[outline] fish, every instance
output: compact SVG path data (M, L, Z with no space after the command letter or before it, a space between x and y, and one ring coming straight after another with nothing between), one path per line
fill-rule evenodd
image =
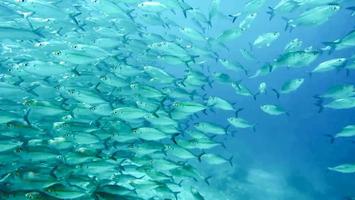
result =
M298 17L294 19L290 19L284 18L286 22L285 31L289 30L291 31L295 28L301 26L313 26L320 25L324 23L329 20L332 16L340 10L341 6L338 4L330 4L326 5L321 5L308 10L301 13Z
M211 27L212 26L212 22L213 18L214 18L218 15L219 15L220 4L220 0L212 0L211 3L211 7L208 14L208 23Z
M275 15L281 15L293 12L295 10L301 6L300 2L299 1L289 0L281 0L273 7L269 6L269 11L266 13L270 15L269 20L271 20L273 19Z
M350 137L355 136L355 125L348 125L346 126L338 133L334 136L335 138L342 137Z
M316 95L315 97L326 98L338 99L350 97L355 96L355 86L351 84L343 84L341 85L335 85L328 88L326 92L320 95Z
M355 97L348 97L346 98L342 98L336 99L324 105L320 105L325 108L338 109L350 109L355 107Z
M299 51L303 44L303 41L299 40L301 39L296 38L291 40L290 39L289 44L288 42L284 49L285 52L288 52Z
M199 161L201 162L203 161L209 163L209 164L218 165L226 163L229 163L232 167L233 165L232 161L233 157L231 157L228 159L226 159L218 155L206 153L202 153L202 154L198 156Z
M78 187L75 187L65 186L61 184L56 184L58 185L54 185L47 188L45 188L45 193L50 196L56 198L72 199L84 197L89 195L87 192L82 189Z
M244 6L244 13L254 13L256 12L265 4L266 0L249 0Z
M254 132L255 130L255 124L252 124L250 123L246 120L242 118L238 117L231 117L227 119L228 121L233 127L238 128L243 128L241 129L248 128L252 128Z
M241 27L235 27L237 28L233 28L226 30L222 33L216 38L217 41L224 44L225 43L229 42L238 38L242 35L245 30L245 28L244 27L240 28Z
M236 62L232 62L226 59L218 59L219 62L227 69L235 71L242 71L246 74L248 73L247 71L240 63Z
M267 104L260 106L260 109L264 112L270 115L275 115L275 116L279 115L283 115L284 114L289 115L289 113L285 111L282 107L275 105L270 104Z
M299 89L304 82L304 78L297 78L295 79L294 79L284 82L279 91L275 89L273 89L278 99L279 97L280 99L280 94L287 94L295 91Z
M250 51L246 49L242 48L241 47L240 52L244 59L245 58L247 60L252 61L256 61L257 59L253 53L253 52Z
M258 36L252 44L253 46L257 48L268 47L275 41L279 38L280 34L279 32L268 32L270 33L265 33L261 35Z
M229 111L233 111L234 109L233 105L231 103L224 99L216 96L210 96L207 101L207 103L206 105L210 107L217 108L223 110Z
M261 82L259 85L258 90L259 90L259 94L266 94L267 90L267 84L265 82Z
M302 37L284 37L278 29L256 31L257 25L271 25L270 20L280 15L286 22L286 30L296 29L307 35L307 31L331 21L344 8L351 6L347 0L284 0L268 5L266 0L248 0L241 6L227 9L224 1L212 0L203 6L184 0L85 0L81 1L55 0L2 0L0 7L0 199L33 199L44 200L67 199L179 199L188 198L200 200L210 198L203 190L204 184L213 186L212 179L221 166L225 171L234 168L233 153L228 142L241 129L256 131L256 125L260 123L255 114L244 118L239 115L241 111L252 112L256 105L247 103L259 101L261 110L269 115L288 115L287 111L275 104L264 104L271 88L277 95L287 95L296 91L300 93L307 75L334 70L339 71L345 69L349 78L354 67L353 56L339 50L350 50L353 46L353 30L325 39L318 34L322 43L318 45L311 43L304 47L307 40ZM322 109L354 109L355 92L353 83L347 83L344 76L344 83L335 83L326 90L315 91L309 90L317 100L315 104ZM354 136L354 126L350 123L329 137L349 139ZM272 88L274 78L279 73L298 73L296 78L286 78L281 87ZM352 173L352 164L343 164L328 169L344 173ZM312 72L306 74L306 67L313 67ZM275 43L286 46L279 49ZM269 54L262 54L267 47ZM314 82L320 86L326 82Z
M223 135L227 133L228 132L224 129L226 128L221 127L218 125L213 123L205 122L200 122L196 124L195 123L194 128L197 130L204 133L208 133L218 135Z
M328 167L328 171L329 170L341 173L355 173L355 168L354 164L343 164L333 167Z
M145 1L143 2L138 4L137 7L138 8L144 10L142 11L153 12L161 12L167 10L168 7L162 3L158 1Z
M315 68L313 69L311 73L316 73L325 72L333 70L339 70L345 66L347 61L346 58L333 58L335 59L328 60L321 63Z
M236 93L236 94L244 96L249 96L253 97L254 101L256 99L256 95L252 93L249 89L250 88L248 88L240 83L241 82L234 82L236 83L232 83L232 87L233 87Z
M10 151L19 147L23 144L23 142L15 140L0 140L0 144L1 150L0 150L1 152L5 152Z
M354 46L355 44L355 30L353 30L351 31L341 38L336 40L332 42L323 42L323 44L330 47L330 52L332 52L336 50L340 50L350 48Z
M205 200L205 199L202 195L196 188L192 187L191 188L191 192L193 196L194 199L197 200Z
M238 29L243 31L243 32L247 30L251 27L252 21L253 23L257 16L257 13L253 12L255 13L251 13L249 14L240 22L238 27L240 28Z
M132 133L133 135L137 135L137 137L142 139L144 140L151 141L155 141L167 138L170 136L154 128L148 127L139 127L141 128L133 129Z
M347 9L352 11L351 16L355 16L355 6L350 6L352 7L347 7Z
M8 39L13 40L36 40L46 37L39 31L41 30L33 30L22 28L8 27L4 26L0 26L0 40Z

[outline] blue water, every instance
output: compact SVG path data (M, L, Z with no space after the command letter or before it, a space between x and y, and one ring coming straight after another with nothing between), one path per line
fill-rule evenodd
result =
M325 134L333 134L339 132L344 126L354 123L355 119L354 110L333 110L327 109L320 113L315 105L314 95L323 93L331 86L344 83L355 84L355 71L346 76L345 70L316 74L311 77L307 74L321 62L331 58L342 57L351 57L354 53L354 49L346 49L329 55L325 53L310 66L298 69L283 69L277 70L265 77L253 79L241 79L250 89L257 92L258 84L264 81L271 87L280 87L284 81L299 77L305 78L305 82L298 91L287 95L282 95L279 101L270 90L265 96L259 96L256 101L249 97L235 96L232 88L220 87L212 92L216 95L221 95L245 109L239 114L244 118L256 123L256 132L245 130L238 131L235 136L226 140L228 151L235 156L235 165L233 169L215 169L216 178L212 185L214 189L206 188L206 193L218 193L227 199L249 199L253 200L270 199L280 200L287 199L330 199L344 199L355 195L355 174L344 174L328 171L327 167L345 163L354 163L355 145L351 139L339 139L333 145ZM311 46L318 48L323 47L322 42L334 40L343 36L354 28L354 17L350 17L350 12L343 9L326 23L316 27L298 27L290 33L283 31L286 22L278 16L269 22L266 12L267 6L276 5L277 1L268 1L260 11L258 16L250 29L236 41L229 44L231 51L223 55L236 60L256 71L264 62L271 61L281 53L285 45L293 38L302 39L304 47ZM281 37L270 47L256 50L256 55L263 62L259 63L248 62L240 58L239 47L248 48L248 42L252 42L260 34L273 31L281 31ZM282 105L290 114L290 116L270 116L260 111L259 106L266 103ZM228 12L234 13L243 4L222 1L223 7ZM216 115L210 118L225 123L224 119ZM224 28L233 25L230 23L223 23L218 26Z

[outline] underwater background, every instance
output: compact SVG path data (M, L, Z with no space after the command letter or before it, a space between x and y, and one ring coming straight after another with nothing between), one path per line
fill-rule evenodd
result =
M292 78L301 77L305 78L305 84L294 93L282 96L279 101L271 91L255 100L249 97L242 97L234 95L232 88L218 87L210 91L211 95L222 96L248 111L242 111L242 115L256 123L256 131L245 130L239 131L234 137L225 139L226 145L230 154L234 155L235 165L231 168L205 168L201 170L213 171L215 176L210 186L202 186L201 193L205 194L206 199L294 199L351 199L354 195L354 174L344 174L331 172L326 168L345 162L351 163L354 159L355 146L352 139L339 140L331 144L330 138L325 135L335 133L355 120L354 110L329 110L319 113L314 96L323 92L333 85L355 83L354 73L348 73L344 70L334 71L318 75L310 76L309 72L323 60L328 58L349 57L354 56L354 48L329 54L325 53L315 62L305 68L295 69L282 69L259 79L242 79L247 85L256 90L261 82L265 81L269 85L275 87ZM280 31L281 35L279 39L268 48L256 50L257 58L263 61L268 61L278 56L289 41L295 38L299 38L305 47L312 46L316 48L322 48L325 41L332 41L354 29L354 19L348 10L342 10L324 24L314 27L299 27L291 32L284 31L286 21L279 16L270 21L267 12L269 6L275 5L279 2L269 0L260 9L251 29L235 41L228 43L230 52L221 54L225 57L238 60L250 69L257 70L263 63L254 63L243 60L239 52L240 48L249 48L249 43L255 40L257 36L265 32ZM259 110L259 106L266 102L282 105L289 112L291 116L271 117ZM246 2L239 2L221 1L221 7L225 13L234 13L242 8ZM222 30L234 25L227 21L215 24L214 28ZM224 124L225 120L220 116L212 115L207 118ZM197 7L204 7L208 10L208 5L203 5L199 2L190 2Z
M199 199L244 200L355 200L355 151L354 126L347 137L334 138L343 128L355 122L354 21L354 1L299 0L243 0L239 1L223 0L199 0L120 1L116 0L50 1L31 0L19 1L5 0L0 3L0 27L1 57L0 111L3 116L1 120L0 143L5 150L0 152L0 199L29 199L34 196L38 199ZM217 124L225 131L222 135L202 130L218 147L213 148L185 147L183 141L190 137L185 132L201 122ZM284 29L289 19L300 19L300 14L315 7L340 5L339 10L322 23ZM274 68L282 55L288 55L284 47L296 37L304 43L294 51L306 52L315 51L318 57L304 66L278 66ZM339 98L351 101L345 108L327 108L325 98L319 97L331 87L344 84L351 85L351 91ZM95 150L95 159L66 163L66 156L80 148ZM34 161L21 152L58 152L64 161ZM82 166L88 163L102 161L114 165L116 172L104 169L81 172ZM337 58L345 58L346 62L339 66L328 66L329 70L321 73L311 72L322 62ZM255 39L267 32L279 32L279 37L260 48L255 45ZM300 86L288 93L276 95L284 83L297 78L304 79ZM292 12L276 13L271 20L269 11L281 2L296 5ZM20 136L27 133L16 130L18 121L41 132L46 132L44 136ZM233 106L233 111L220 109L214 104L209 104L208 98L218 96ZM60 165L79 170L65 175L48 178ZM285 110L279 115L263 112L261 105L276 105ZM343 50L329 45L329 42L340 39L347 35L351 37ZM177 171L188 163L206 178ZM76 122L84 123L80 130L63 127L56 129L57 122L63 123ZM72 17L59 19L50 12L48 7L60 12L81 13ZM57 137L71 143L61 149L48 145ZM152 143L144 153L132 150L130 145ZM183 89L187 97L172 97L163 88L179 91ZM158 163L158 167L154 165L154 160L170 160L175 165L168 169ZM150 73L143 66L155 66L170 75ZM71 179L72 174L89 179L88 184L79 184ZM169 148L176 145L192 153L193 159L185 151L169 153ZM121 174L130 175L129 185L120 185L119 178ZM239 27L254 12L258 14L245 29ZM177 122L167 126L160 126L160 119L165 117ZM216 73L226 73L232 80L217 81ZM253 75L268 63L272 65L264 75ZM126 126L115 129L105 129L107 124L111 125L118 121ZM64 66L71 70L53 71L47 67L56 67L53 63ZM352 164L346 172L333 168L345 163ZM119 115L114 111L128 107L138 109ZM137 101L152 104L156 109L146 109L139 106ZM121 33L111 37L111 31L99 32L101 26ZM101 77L113 77L120 81L107 84ZM201 104L181 107L176 102L197 102ZM196 14L196 10L211 18L207 23L198 20L205 18ZM229 119L236 117L248 120L235 125ZM207 152L218 157L204 162L203 156ZM26 179L24 174L32 171L39 177ZM116 178L100 178L101 173L112 173ZM141 173L125 172L125 166L134 168ZM149 127L159 131L145 133L141 127ZM188 33L180 32L185 26L197 31ZM201 80L191 75L190 71L202 73ZM238 64L226 66L220 63L225 60ZM85 134L95 135L99 140L87 139ZM101 38L110 38L107 45L99 42ZM239 26L238 33L224 32ZM241 54L241 50L247 50L253 58ZM170 43L178 44L179 48L170 50ZM41 140L39 145L30 143L31 139ZM43 61L52 65L40 65L34 61ZM112 132L110 136L100 135L102 131ZM17 93L25 90L23 97L15 97ZM134 136L136 130L143 131L138 133L149 136ZM40 49L42 45L51 45L55 47ZM96 113L95 109L102 105L104 109ZM66 104L62 112L57 111L61 105ZM161 21L151 18L152 15L161 17ZM165 50L162 42L170 41ZM75 136L85 133L80 141ZM79 50L73 50L73 46L79 44ZM246 89L247 94L241 94L242 87ZM27 102L34 99L42 104ZM262 83L266 84L266 90L260 88ZM150 174L152 170L163 174ZM30 187L35 179L37 185ZM24 189L20 184L29 184ZM43 112L54 112L50 116ZM201 48L194 52L193 47ZM172 56L165 60L163 56ZM171 133L169 128L176 130ZM36 171L37 166L42 170Z

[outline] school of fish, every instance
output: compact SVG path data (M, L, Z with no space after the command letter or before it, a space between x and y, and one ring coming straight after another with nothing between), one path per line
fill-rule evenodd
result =
M354 14L354 0L281 0L275 5L268 5L267 0L248 0L237 13L225 13L220 0L206 0L208 9L195 8L188 0L29 0L0 0L0 200L19 200L26 199L45 200L60 199L131 200L180 199L179 194L186 179L209 184L214 178L198 170L198 165L234 165L233 155L222 141L231 137L240 129L249 129L255 132L257 122L243 117L244 108L222 97L211 94L215 86L232 88L237 98L244 96L252 101L267 93L274 93L277 98L275 102L263 102L259 110L272 117L286 117L293 114L277 103L278 99L287 94L296 92L311 76L336 70L355 70L355 57L330 57L336 51L353 50L355 45L355 30L351 30L345 35L332 41L325 41L322 48L303 47L303 42L297 38L290 41L278 56L262 63L255 52L269 47L283 35L300 27L314 27L325 23L341 10L348 9L350 16ZM252 29L254 21L260 12L267 12L270 17L267 21L282 17L285 21L285 30L277 30L259 35L254 41L249 41L250 48L240 48L240 60L223 57L220 52L233 48L229 44ZM326 109L355 109L355 84L336 85L323 93L314 96L320 112ZM260 79L281 68L299 68L313 66L309 73L285 82L279 86L272 86ZM331 137L332 141L355 136L355 124L350 124ZM355 173L355 162L328 168L343 173ZM206 115L216 115L222 117L225 112L233 115L224 119L226 125L202 119ZM196 200L206 199L199 190L191 184L191 196ZM254 90L244 83L246 79L260 82L259 88ZM230 27L222 31L213 29L221 21L230 23ZM329 58L317 66L313 64L321 54L329 54ZM244 64L262 66L254 72ZM221 149L222 154L214 152L216 148ZM295 17L289 18L288 13L293 13Z

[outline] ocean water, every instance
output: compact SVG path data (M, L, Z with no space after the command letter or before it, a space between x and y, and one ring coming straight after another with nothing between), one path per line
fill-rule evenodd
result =
M270 21L268 11L280 2L275 0L207 1L187 0L127 1L103 0L51 1L31 0L19 1L5 0L0 3L0 111L1 115L0 148L0 199L174 199L191 200L349 200L355 198L355 169L344 174L331 168L344 164L355 164L355 139L350 137L332 138L346 126L355 124L354 101L355 70L346 68L354 63L354 34L346 49L330 49L325 43L341 39L355 29L351 8L355 4L353 0L335 1L299 1L293 12L277 13ZM281 66L264 76L252 77L266 63L275 64L279 55L285 55L284 46L296 37L304 43L296 50L302 52L316 51L319 57L304 66ZM292 31L285 30L286 20L298 20L303 12L322 6L340 6L340 10L331 15L324 23L294 27ZM343 98L352 100L354 106L344 109L321 108L332 100L324 98L320 103L318 96L324 94L331 86L350 84L354 88ZM221 135L205 129L199 131L216 144L223 143L225 147L199 148L203 140L195 140L189 147L182 145L192 138L188 133L199 122L218 124L226 133ZM238 28L245 18L253 13L257 16L238 37L224 39L220 36L224 31ZM285 82L297 78L305 79L300 87L277 98L273 89L279 90ZM321 73L311 73L320 63L336 58L346 58L345 64ZM268 46L256 47L253 43L258 36L270 32L279 32L280 36ZM210 96L218 96L233 105L233 111L223 111L215 105L207 105ZM266 104L278 105L286 111L280 115L269 115L259 108ZM238 109L237 116L247 120L253 128L237 128L227 120L235 116ZM242 65L247 73L238 68L231 70L221 64L224 59ZM244 96L236 93L233 82L247 87L250 94ZM228 74L233 81L221 83L213 75L218 72ZM192 166L201 175L178 173L185 166ZM205 153L221 158L222 164L204 160ZM215 4L217 11L208 24L196 13L200 12L207 20ZM176 97L166 92L166 88L175 91L184 90L185 97ZM244 48L253 54L255 60L248 60L239 52ZM199 34L183 35L182 28L190 28ZM143 66L153 66L162 71L151 73ZM259 94L259 85L266 82L266 92ZM234 23L229 15L239 13ZM151 105L153 109L141 105L139 101ZM151 145L138 150L137 145ZM257 9L251 10L250 4L256 5ZM320 14L309 17L315 20ZM291 4L298 1L285 0ZM201 77L190 72L201 73ZM164 122L165 117L173 121ZM192 101L199 105L189 105Z

